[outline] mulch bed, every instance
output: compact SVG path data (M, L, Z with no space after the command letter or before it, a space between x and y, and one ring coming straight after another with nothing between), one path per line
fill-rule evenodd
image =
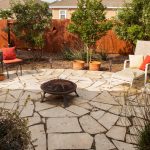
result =
M51 63L49 62L52 62L52 68L57 69L71 69L72 67L72 61L70 61L64 60L62 54L59 53L59 54L44 53L42 60L38 61L33 61L32 54L32 53L28 51L23 51L21 50L17 52L18 56L19 57L23 59L24 59L23 69L27 70L30 69L35 69L51 68ZM112 60L112 72L115 72L123 69L123 63L126 58L128 57L114 54L110 54L112 55L109 55L109 60ZM101 66L100 71L109 71L110 63L109 61L102 61L102 62Z

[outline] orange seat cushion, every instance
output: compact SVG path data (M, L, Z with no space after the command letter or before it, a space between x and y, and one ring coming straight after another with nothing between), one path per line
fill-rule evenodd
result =
M146 64L150 63L150 56L148 55L147 55L140 67L139 69L144 70L145 70Z
M22 59L16 58L15 59L9 60L3 60L3 63L6 64L18 63L24 61Z
M11 47L9 48L1 48L1 49L3 53L3 60L6 60L15 59L16 57L15 47Z

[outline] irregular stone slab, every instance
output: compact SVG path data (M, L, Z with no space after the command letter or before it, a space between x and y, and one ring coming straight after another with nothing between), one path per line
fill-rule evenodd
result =
M23 95L21 97L21 101L23 99L27 99L25 98L30 97L30 99L35 101L36 100L40 101L38 100L40 100L42 95L41 94L41 88L39 92L38 90L36 93L36 88L34 92L34 90L30 92L31 91L25 91Z
M117 115L120 115L122 111L122 106L114 106L110 108L109 111L110 112Z
M13 96L9 94L11 93L6 93L2 95L0 95L0 102L2 102L13 103L17 101L17 100L18 99Z
M112 104L115 105L113 104L118 105L118 101L117 103L114 98L112 98L114 97L110 95L109 92L105 91L103 92L92 100L95 101L108 104Z
M131 120L133 121L133 125L138 126L143 126L144 127L146 123L146 121L145 120L140 118L135 117Z
M28 105L24 107L25 106L21 106L20 109L21 110L22 110L20 114L20 117L28 117L33 116L34 105L32 105L26 104ZM22 109L23 108L23 111Z
M103 115L103 116L97 121L105 127L105 128L109 129L115 124L118 119L118 117L119 116L115 115L109 113L107 113Z
M126 127L114 126L106 133L107 136L113 139L124 141L126 132Z
M141 131L145 128L141 126L131 126L133 127L129 127L130 134L137 135L139 135L140 131Z
M77 83L76 81L77 87L83 89L81 88L86 88L92 85L93 82L91 81L78 81Z
M91 134L101 133L106 131L106 129L95 120L90 116L88 115L84 115L86 116L81 117L79 120L82 127L85 132Z
M85 133L71 133L69 134L48 134L48 148L49 150L54 149L90 149L92 145L93 141L92 135L91 137L89 134Z
M91 101L92 102L88 102L93 106L103 110L109 110L112 106L112 105L100 103L99 102L95 102Z
M128 143L137 144L138 136L129 134L126 134L126 142Z
M117 120L117 125L122 126L126 126L127 127L131 125L131 124L128 118L126 117L120 117L118 121Z
M81 97L74 97L72 103L73 105L77 105L77 106L81 104L89 102L89 100L80 98ZM74 94L74 93L73 92L73 94Z
M78 106L84 108L88 110L92 110L93 108L93 106L88 103L83 103Z
M2 108L10 110L16 110L17 108L17 103L0 103L0 108Z
M77 92L80 97L80 98L84 99L91 100L99 94L100 93L96 92L91 91L91 92L84 89L78 89L77 87Z
M86 70L72 70L72 73L70 73L74 76L83 76L86 72Z
M66 108L66 109L76 114L81 116L88 113L90 112L88 110L81 107L80 107L73 105Z
M111 142L105 135L106 134L97 134L95 137L95 144L96 150L106 150L115 149L115 147Z
M53 108L45 110L39 112L41 116L42 115L44 117L72 117L77 116L77 115L70 112L61 107L57 107Z
M90 87L85 88L86 90L91 92L94 91L92 92L97 92L101 91L99 87L94 87L90 86Z
M136 146L135 145L129 144L115 140L112 140L114 144L118 149L119 150L136 150Z
M34 145L36 150L46 150L46 135L44 130L44 126L42 125L37 125L29 127L29 129L31 132L31 138L33 142L33 146Z
M91 116L97 120L99 119L104 115L105 111L97 110L99 111L94 111L90 113Z
M36 102L35 105L35 110L38 111L44 110L47 109L55 107L55 105L53 105L47 102L42 103L40 102Z
M76 118L49 118L47 121L47 133L53 133L57 132L61 133L65 132L63 133L72 132L81 132L82 130L80 127L79 122L78 124L78 119Z
M100 86L106 82L106 80L102 79L100 79L94 83L91 87L94 88L96 88Z
M40 116L36 113L32 116L34 117L28 117L28 126L35 125L33 124L38 124L42 121L41 120Z

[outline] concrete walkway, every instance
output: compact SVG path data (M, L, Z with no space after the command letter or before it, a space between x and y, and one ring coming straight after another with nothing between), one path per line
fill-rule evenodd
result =
M143 117L140 109L145 105L143 95L135 88L130 89L126 86L121 85L113 86L110 90L108 87L108 82L112 73L108 72L95 71L80 71L68 69L44 69L37 71L33 70L23 71L23 75L17 77L14 72L10 72L10 79L5 80L0 83L0 107L3 107L7 109L15 109L18 105L20 110L22 110L21 117L27 117L29 121L29 128L31 132L34 148L31 149L40 150L69 149L78 149L110 150L135 150L136 145L137 133L135 126L142 125L137 121ZM43 103L40 103L42 93L40 86L42 83L55 78L67 79L76 83L78 87L77 91L80 97L74 97L74 93L70 95L69 107L64 108L62 98L57 96L47 95L47 101ZM22 109L27 100L27 103L23 110ZM132 110L133 106L136 113ZM139 108L139 100L141 106Z

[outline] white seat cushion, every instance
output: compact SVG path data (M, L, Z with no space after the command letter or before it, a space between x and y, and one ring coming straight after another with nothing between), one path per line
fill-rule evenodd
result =
M113 78L126 81L130 82L134 79L138 78L145 74L146 73L142 70L129 68L127 68L121 71L115 72L117 73L112 74L112 78Z

